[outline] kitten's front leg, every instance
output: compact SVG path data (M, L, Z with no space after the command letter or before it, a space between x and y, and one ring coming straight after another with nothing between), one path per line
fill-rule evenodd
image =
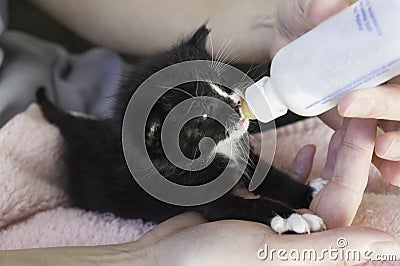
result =
M278 202L268 199L245 199L231 195L227 195L219 199L205 205L199 206L195 210L200 211L209 221L213 221L227 219L237 219L253 221L263 223L272 227L272 229L279 233L291 231L298 233L307 233L324 230L325 226L321 218L315 215L308 213L301 214Z
M298 209L304 208L308 208L314 196L315 189L311 186L301 184L293 180L287 175L272 167L263 181L255 191L255 194L265 197L274 199L284 203L293 208Z
M297 209L304 208L308 208L312 200L318 193L328 181L322 178L311 179L308 185L301 184L295 181L285 174L276 169L272 167L271 168L263 182L260 185L255 191L255 194L275 199L279 201L283 202L293 208Z

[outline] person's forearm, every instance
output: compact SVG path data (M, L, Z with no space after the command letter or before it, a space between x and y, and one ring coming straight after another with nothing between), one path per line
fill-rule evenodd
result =
M152 265L152 260L151 255L146 248L139 248L138 243L128 243L130 244L104 246L82 247L68 247L52 248L30 249L20 250L0 251L0 265L20 265L29 266L38 265L42 266L51 265L117 265L139 265L141 266Z
M235 0L217 0L213 1L205 0L188 1L184 0L145 1L141 0L120 0L116 1L102 0L60 0L56 1L50 0L31 0L58 20L85 38L97 44L116 49L123 52L139 55L146 55L159 51L177 43L181 39L194 31L206 21L211 31L214 56L227 45L224 55L230 54L228 60L233 58L248 62L260 62L268 59L269 45L273 33L274 13L279 0L255 0L251 1ZM212 44L209 39L208 48Z

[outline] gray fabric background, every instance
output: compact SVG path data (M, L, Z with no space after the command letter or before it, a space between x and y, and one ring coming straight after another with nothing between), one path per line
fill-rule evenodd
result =
M82 112L106 118L112 100L110 96L114 94L122 70L123 62L115 52L102 48L94 48L80 55L71 55L60 45L43 40L22 32L5 30L7 22L7 0L0 0L0 15L3 22L0 26L1 31L0 44L1 51L0 56L4 53L4 60L1 60L0 79L0 127L16 114L22 111L33 101L36 90L43 85L46 89L48 96L58 105L64 109Z

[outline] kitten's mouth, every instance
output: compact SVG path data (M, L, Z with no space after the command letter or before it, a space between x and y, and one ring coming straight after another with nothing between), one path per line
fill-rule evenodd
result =
M247 132L247 130L249 126L249 119L247 118L243 118L239 121L239 125L240 123L242 128L243 127Z
M248 118L245 116L243 111L242 106L239 106L240 119L238 123L236 125L236 129L237 133L242 134L246 132L248 130L249 124L250 123Z
M249 119L245 118L241 118L236 124L235 131L236 134L234 135L241 135L248 131L249 123Z
M246 127L246 131L248 128L249 124L249 120L244 114L243 108L240 105L239 110L240 115L240 119L239 123L240 123Z
M245 118L240 118L228 132L229 132L229 137L234 139L241 138L247 131L250 123L249 119Z
M246 133L248 129L250 124L250 120L245 116L241 104L242 101L240 101L239 106L238 106L240 118L239 119L235 124L232 131L230 132L230 136L234 138L240 138L244 134Z

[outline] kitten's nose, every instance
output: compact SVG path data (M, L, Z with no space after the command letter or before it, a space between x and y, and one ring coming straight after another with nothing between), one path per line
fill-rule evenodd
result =
M242 102L242 98L240 96L239 99L237 101L237 105L240 106L241 106Z
M232 98L233 104L237 106L236 107L240 106L242 102L242 98L241 97L237 95L233 95Z

